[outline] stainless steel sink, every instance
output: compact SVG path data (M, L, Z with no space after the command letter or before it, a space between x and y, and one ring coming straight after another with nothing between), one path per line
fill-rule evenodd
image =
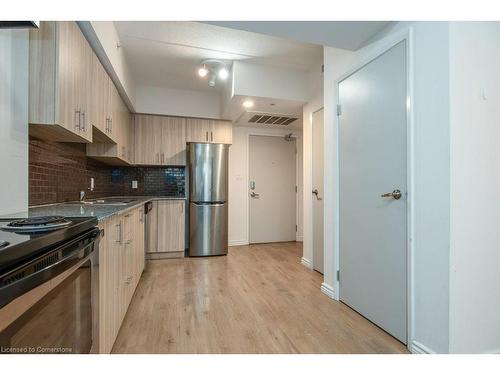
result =
M96 199L88 200L81 202L69 203L72 204L84 205L99 206L124 206L128 204L137 200L138 199L128 198L105 198L103 199Z

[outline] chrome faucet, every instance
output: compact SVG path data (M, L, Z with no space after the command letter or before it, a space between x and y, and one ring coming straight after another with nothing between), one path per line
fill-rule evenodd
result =
M80 193L80 197L79 201L82 202L86 201L85 200L86 192L85 190L81 190Z

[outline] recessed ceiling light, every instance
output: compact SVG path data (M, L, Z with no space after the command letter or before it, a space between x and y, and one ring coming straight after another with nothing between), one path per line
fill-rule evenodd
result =
M208 73L208 69L204 66L198 70L198 73L200 77L205 77Z
M229 73L226 67L224 67L219 70L218 75L220 79L225 80L228 78L229 74Z
M246 108L252 108L254 106L254 102L252 100L248 99L243 102L243 106Z

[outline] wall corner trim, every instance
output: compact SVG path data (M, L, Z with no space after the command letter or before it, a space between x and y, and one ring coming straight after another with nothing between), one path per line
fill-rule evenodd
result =
M437 353L426 346L418 342L419 341L412 340L411 344L409 349L412 354L435 354Z
M302 257L301 260L301 264L310 269L312 269L312 264L310 260L306 258Z
M338 299L336 295L335 290L329 285L323 282L321 285L321 292L323 293L332 299L336 300Z

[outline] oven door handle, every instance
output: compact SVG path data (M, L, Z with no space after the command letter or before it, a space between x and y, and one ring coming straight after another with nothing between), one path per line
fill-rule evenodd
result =
M31 261L15 270L11 271L6 274L1 276L0 283L0 309L18 297L62 273L77 264L87 260L98 244L103 233L100 229L96 228L82 236L76 238L68 243L61 246ZM11 282L6 281L11 277L16 278L17 273L22 274L22 269L34 265L42 264L43 260L48 256L58 252L64 253L64 257L57 261L26 276ZM72 246L78 246L77 249L65 255L64 250ZM87 240L82 246L78 245L83 240Z

